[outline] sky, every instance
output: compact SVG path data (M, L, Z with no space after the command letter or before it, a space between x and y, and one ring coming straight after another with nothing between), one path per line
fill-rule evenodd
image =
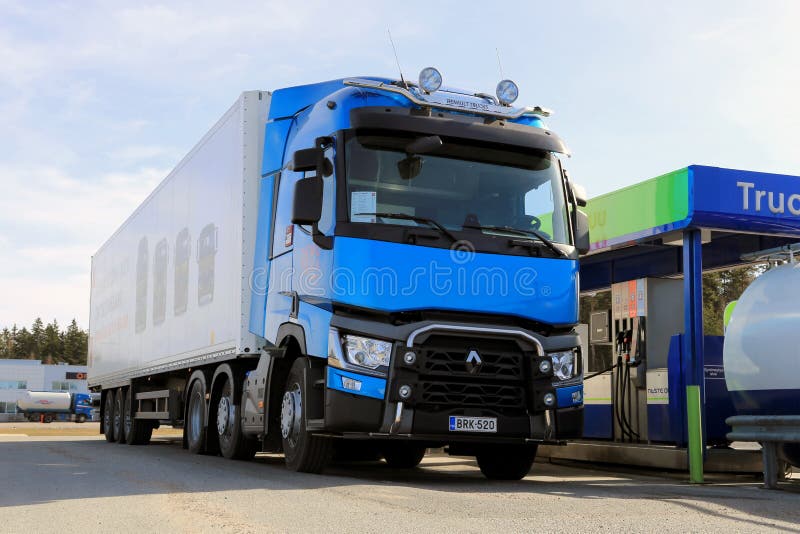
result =
M66 325L74 316L81 327L88 327L90 257L244 90L270 89L356 75L396 76L397 68L386 30L390 27L404 75L414 80L422 67L435 66L442 72L445 84L492 93L500 77L498 50L504 75L520 85L519 105L542 105L556 110L547 125L566 140L574 155L565 163L573 179L595 196L693 163L800 175L800 31L800 2L793 0L679 0L658 3L629 0L462 2L291 1L229 2L19 2L0 0L0 326L29 325L37 316Z

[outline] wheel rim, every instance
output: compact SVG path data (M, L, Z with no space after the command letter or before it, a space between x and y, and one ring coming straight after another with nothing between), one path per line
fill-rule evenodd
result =
M232 409L233 411L233 404L228 396L224 395L220 397L217 409L217 431L220 436L224 436L229 433L233 416Z
M295 383L284 393L281 412L281 431L283 437L288 443L292 447L296 446L300 432L300 423L302 416L302 405L301 394L299 384Z

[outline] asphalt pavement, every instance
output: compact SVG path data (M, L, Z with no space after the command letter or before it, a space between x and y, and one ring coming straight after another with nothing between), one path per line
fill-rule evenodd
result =
M688 485L684 475L542 463L536 463L529 476L520 482L491 482L483 478L472 459L432 454L416 470L393 470L380 461L332 465L322 476L287 472L279 455L258 455L254 461L244 462L190 454L181 448L177 433L164 432L146 447L106 443L99 435L59 435L55 428L48 435L28 436L22 423L13 430L0 425L0 531L13 533L64 532L375 532L711 532L800 531L800 486L794 480L778 491L761 490L759 481L751 477L721 478L711 485Z

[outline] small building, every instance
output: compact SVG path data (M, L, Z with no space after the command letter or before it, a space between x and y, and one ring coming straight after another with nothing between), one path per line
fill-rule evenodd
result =
M0 421L22 420L21 416L17 415L17 401L26 390L33 391L66 391L76 393L88 393L86 375L88 367L81 365L57 364L53 365L42 364L42 360L15 359L0 359Z

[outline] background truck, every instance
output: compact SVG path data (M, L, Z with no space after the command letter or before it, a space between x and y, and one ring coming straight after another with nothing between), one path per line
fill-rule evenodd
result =
M24 414L29 421L42 421L48 424L54 420L63 420L81 423L92 419L92 398L90 394L80 393L26 391L17 402L18 411Z
M382 456L393 466L414 467L429 446L447 446L450 454L475 455L483 473L490 478L522 478L530 469L539 443L558 443L580 436L583 424L582 383L577 333L578 255L589 243L583 190L570 182L560 160L567 146L541 122L547 110L511 106L519 89L508 79L498 84L497 95L442 88L439 72L425 68L418 84L379 78L350 78L277 90L246 92L92 258L89 387L102 392L101 429L109 442L146 443L161 422L184 427L183 444L189 451L248 459L258 451L283 452L289 469L319 473L336 449L345 457L359 451Z

